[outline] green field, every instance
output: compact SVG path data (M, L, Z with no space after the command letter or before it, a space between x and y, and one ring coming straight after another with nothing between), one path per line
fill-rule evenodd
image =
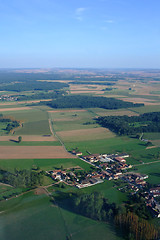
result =
M46 111L44 111L37 109L29 109L31 110L20 111L16 111L8 113L7 114L7 115L15 117L17 120L21 120L23 123L23 127L16 130L15 135L36 135L50 134L50 130L48 120L48 115Z
M160 133L158 132L153 132L151 133L144 133L144 138L150 140L160 140Z
M160 110L160 105L150 105L148 106L140 107L130 108L131 111L141 114L149 112L159 112Z
M137 168L136 172L139 172L143 174L146 174L150 177L147 179L147 183L148 182L152 184L159 184L160 182L160 170L159 172L160 166L160 162L155 163L157 162L150 164L146 164L138 166L136 166L136 170Z
M0 211L3 210L4 211L0 216L0 239L7 240L13 240L22 239L26 240L31 239L31 240L48 239L46 240L54 239L63 240L67 239L67 236L72 236L71 240L78 240L82 239L87 240L95 240L100 239L104 240L108 239L113 240L122 240L121 238L116 236L114 229L108 224L95 221L74 213L59 207L54 207L49 200L49 198L44 195L36 196L32 193L29 193L16 199L6 201L1 204Z
M93 119L96 115L89 111L79 112L75 110L74 112L61 112L49 113L51 118L53 121L53 126L55 131L65 131L70 130L85 129L99 127L99 125L95 123L95 122ZM87 122L94 122L94 124L87 124L89 125L84 124Z
M72 150L72 148L74 148L78 147L80 151L82 151L85 155L87 150L88 151L92 153L109 153L124 152L131 153L140 150L145 150L145 144L143 143L139 140L126 137L117 137L119 136L112 138L108 139L94 140L87 141L73 142L66 142L65 146L66 145L68 149L68 150Z
M84 169L87 170L89 170L91 165L82 161L78 158L74 158L76 159L10 159L0 160L0 162L1 168L7 170L12 171L16 168L21 169L30 169L34 166L40 167L41 169L46 170L51 170L54 168L59 168L62 166L65 168L71 168L69 167L79 166Z
M0 141L0 146L61 146L60 142L56 141L23 141L19 143L14 141Z
M5 130L7 126L8 123L2 122L0 122L0 136L8 134L7 133L7 131Z

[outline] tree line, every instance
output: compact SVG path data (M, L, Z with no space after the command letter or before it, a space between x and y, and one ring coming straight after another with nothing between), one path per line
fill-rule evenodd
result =
M4 130L8 132L6 133L8 133L15 128L19 127L20 126L20 122L17 120L15 120L10 117L11 118L3 116L3 114L0 114L0 122L7 123L8 123L5 129Z
M108 128L112 131L119 135L133 135L138 133L147 132L160 132L160 112L152 112L150 113L145 113L138 116L131 116L131 117L124 115L126 116L111 116L99 117L96 121L102 126Z
M27 82L18 82L11 84L5 85L1 85L0 87L0 91L13 91L17 92L26 91L41 90L45 91L46 90L52 90L61 89L65 87L69 87L69 85L65 83L57 82L46 82L34 81L31 81Z
M100 193L94 192L95 193L80 195L73 199L72 206L75 212L92 219L100 221L109 222L115 225L117 231L123 235L124 239L131 240L150 240L154 239L154 240L158 239L158 230L151 224L147 221L142 218L139 217L133 212L128 211L124 206L120 207L119 205L119 207L114 203L109 203L107 199L103 197Z
M11 172L4 170L0 169L0 181L3 183L8 184L16 188L18 187L29 188L35 187L43 184L43 175L44 175L43 171L38 172L31 170L23 169L25 170L18 170L16 169L12 172Z
M17 101L28 100L44 99L52 99L62 96L64 94L66 94L66 92L61 90L54 90L56 91L48 92L41 92L29 95L18 95L17 100ZM13 95L14 97L16 96L14 95Z
M91 96L75 95L71 95L69 96L62 96L50 102L44 102L44 104L46 104L53 108L95 108L114 109L122 108L135 107L144 106L144 104L135 104L131 102L128 102L120 100L113 98L97 97Z

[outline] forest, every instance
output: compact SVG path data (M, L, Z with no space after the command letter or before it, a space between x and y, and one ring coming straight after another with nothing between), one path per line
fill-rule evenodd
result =
M34 81L31 81L27 82L22 82L11 84L5 85L1 85L0 87L0 91L12 91L19 92L24 91L41 90L45 91L46 90L50 90L61 89L65 87L68 87L69 85L65 83L55 82L46 82Z
M68 96L63 96L56 99L50 102L41 102L41 104L43 103L48 105L53 108L95 108L114 109L122 108L135 107L144 106L144 104L135 104L131 102L128 102L112 98L98 97L91 96L75 95L72 95Z
M102 126L108 128L112 131L119 135L133 135L138 133L149 132L160 132L160 112L152 112L150 113L145 113L138 116L130 116L132 117L126 116L110 116L100 117L97 119L95 120Z
M15 128L19 127L20 126L20 122L11 118L10 116L10 118L8 117L3 116L3 114L0 114L0 122L7 123L7 125L5 129L4 130L8 133L6 134L11 133L9 132Z
M0 179L2 183L8 184L14 187L18 187L29 188L35 187L41 185L43 182L43 175L44 175L43 171L37 172L32 170L28 170L24 169L25 170L19 170L15 169L13 173L10 172L5 170L0 169Z
M107 199L103 197L100 193L94 192L95 193L81 195L74 198L72 205L75 211L80 214L95 220L107 222L109 222L115 226L117 230L117 232L123 235L124 239L131 240L149 240L154 239L154 240L158 239L158 230L151 224L149 222L138 216L133 212L128 211L125 207L126 206L119 207L114 203L109 203Z
M18 95L17 100L18 101L29 100L44 99L52 99L62 96L64 94L66 94L66 92L61 90L54 90L56 91L48 92L45 93L43 92L36 93L29 95L22 94L24 95ZM11 96L14 97L15 97L15 95Z
M90 85L105 85L110 86L115 85L115 83L109 82L101 82L87 81L75 81L73 82L69 82L69 84L77 84L75 85L79 84L82 85L80 84L84 84L87 85L85 84Z

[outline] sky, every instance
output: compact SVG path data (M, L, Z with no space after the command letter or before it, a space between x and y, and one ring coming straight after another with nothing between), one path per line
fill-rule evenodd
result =
M160 0L0 0L0 68L52 68L56 67L69 68L160 68Z

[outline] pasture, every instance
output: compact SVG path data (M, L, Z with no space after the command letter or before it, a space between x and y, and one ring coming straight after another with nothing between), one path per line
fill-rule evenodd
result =
M69 141L71 142L66 142L65 145L67 146L68 150L71 150L71 148L76 148L76 147L86 155L87 153L87 151L93 153L107 153L124 152L131 153L140 150L140 151L144 151L145 149L145 145L140 141L136 139L132 139L127 137L121 137L115 136L117 137L107 139L103 139L84 141L75 142Z
M30 110L20 111L13 111L6 114L4 115L12 116L16 119L21 121L22 123L23 121L22 127L17 129L16 130L14 134L17 135L46 135L51 134L48 121L48 115L46 111L44 111L37 109L28 109Z
M85 129L99 127L99 125L95 123L96 122L92 119L95 117L95 114L90 111L84 110L80 111L75 110L69 111L71 110L66 110L62 111L63 110L59 111L49 112L49 115L53 122L53 126L55 131L57 132L62 131L76 130L81 129Z
M15 168L20 169L30 169L34 167L38 167L43 170L51 170L55 168L60 168L62 165L63 167L64 168L71 168L77 166L81 167L82 169L89 170L91 166L91 165L83 161L78 158L53 159L49 159L43 158L45 159L1 159L0 162L1 168L9 171L13 171Z
M100 128L83 129L74 130L66 131L61 131L57 133L58 135L64 142L69 141L81 141L88 140L105 139L112 138L116 135L109 130L105 128L99 127Z
M136 170L134 171L139 172L143 174L146 174L150 177L147 179L147 183L148 182L152 184L159 184L160 182L160 171L159 173L160 165L160 161L158 162L156 162L148 164L144 164L137 166L136 165Z
M112 240L122 240L120 237L116 236L114 229L108 224L95 221L69 211L66 208L56 207L50 202L48 197L44 195L35 195L31 192L24 195L16 199L5 202L1 205L1 210L2 208L4 212L0 216L0 238L4 240L11 240L22 239L26 240L30 239L32 240L53 239L64 240L68 237L72 236L72 240L78 240L82 239L87 240L95 240L99 239L106 240L106 238ZM14 208L11 207L14 206Z

